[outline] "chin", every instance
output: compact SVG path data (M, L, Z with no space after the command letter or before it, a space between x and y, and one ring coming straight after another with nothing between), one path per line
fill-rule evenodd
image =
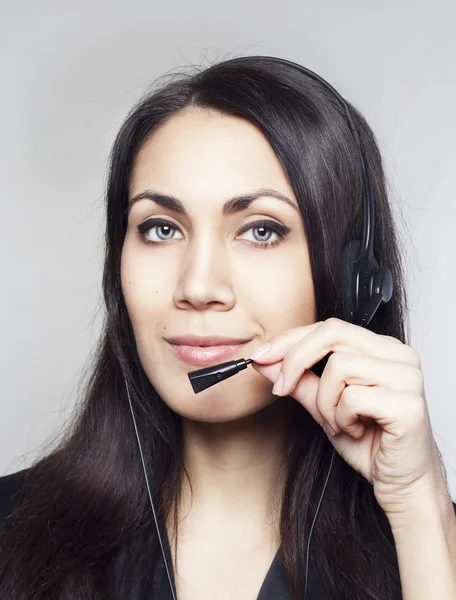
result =
M248 373L244 380L238 375L239 379L232 378L209 388L197 394L193 392L187 376L182 376L175 377L168 374L165 379L162 371L149 378L156 391L168 407L177 414L189 420L211 423L220 423L243 419L261 411L282 398L271 394L271 384L265 380L260 382L249 380ZM260 378L256 372L249 375L255 375Z
M238 421L261 412L276 401L278 397L272 395L268 402L263 399L261 401L246 404L245 402L228 404L225 397L222 402L210 400L210 404L202 398L197 401L193 400L185 405L180 402L166 403L172 410L183 418L194 421L208 423L224 423L234 421ZM202 395L203 393L197 395Z

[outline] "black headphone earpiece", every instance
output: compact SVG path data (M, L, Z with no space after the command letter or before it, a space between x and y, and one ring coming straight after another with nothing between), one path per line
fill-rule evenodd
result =
M358 269L361 240L353 240L345 246L341 254L341 285L342 319L350 323L368 324L381 304L387 302L391 299L393 291L393 283L391 270L385 267L380 267L375 257L367 257L367 266L361 265Z
M361 245L361 240L353 240L343 248L341 255L341 293L343 320L364 326L369 323L382 303L387 303L391 299L393 291L393 280L391 270L385 267L380 267L372 251L367 254L360 253Z

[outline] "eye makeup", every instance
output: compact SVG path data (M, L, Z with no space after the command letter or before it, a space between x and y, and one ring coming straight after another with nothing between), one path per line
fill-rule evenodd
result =
M239 234L242 234L252 229L271 231L279 237L273 241L257 242L246 240L247 244L260 248L268 248L276 245L282 242L285 237L291 232L290 228L275 221L263 219L247 223L241 229ZM172 238L168 240L164 239L160 241L153 241L148 239L147 235L149 231L155 228L164 227L171 228L171 230L180 230L177 226L163 218L150 218L137 226L138 233L140 238L145 244L158 245L168 241L173 241Z

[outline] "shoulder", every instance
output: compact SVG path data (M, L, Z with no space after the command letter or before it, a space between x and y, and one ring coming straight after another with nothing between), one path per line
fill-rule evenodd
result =
M0 528L3 526L8 516L11 514L15 507L20 496L28 469L23 469L23 470L4 476L0 477Z

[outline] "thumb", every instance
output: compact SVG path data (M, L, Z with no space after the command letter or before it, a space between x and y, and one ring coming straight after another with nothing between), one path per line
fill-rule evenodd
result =
M263 375L273 383L275 382L278 376L281 369L282 360L272 364L261 364L254 362L251 363L251 365L255 370Z

